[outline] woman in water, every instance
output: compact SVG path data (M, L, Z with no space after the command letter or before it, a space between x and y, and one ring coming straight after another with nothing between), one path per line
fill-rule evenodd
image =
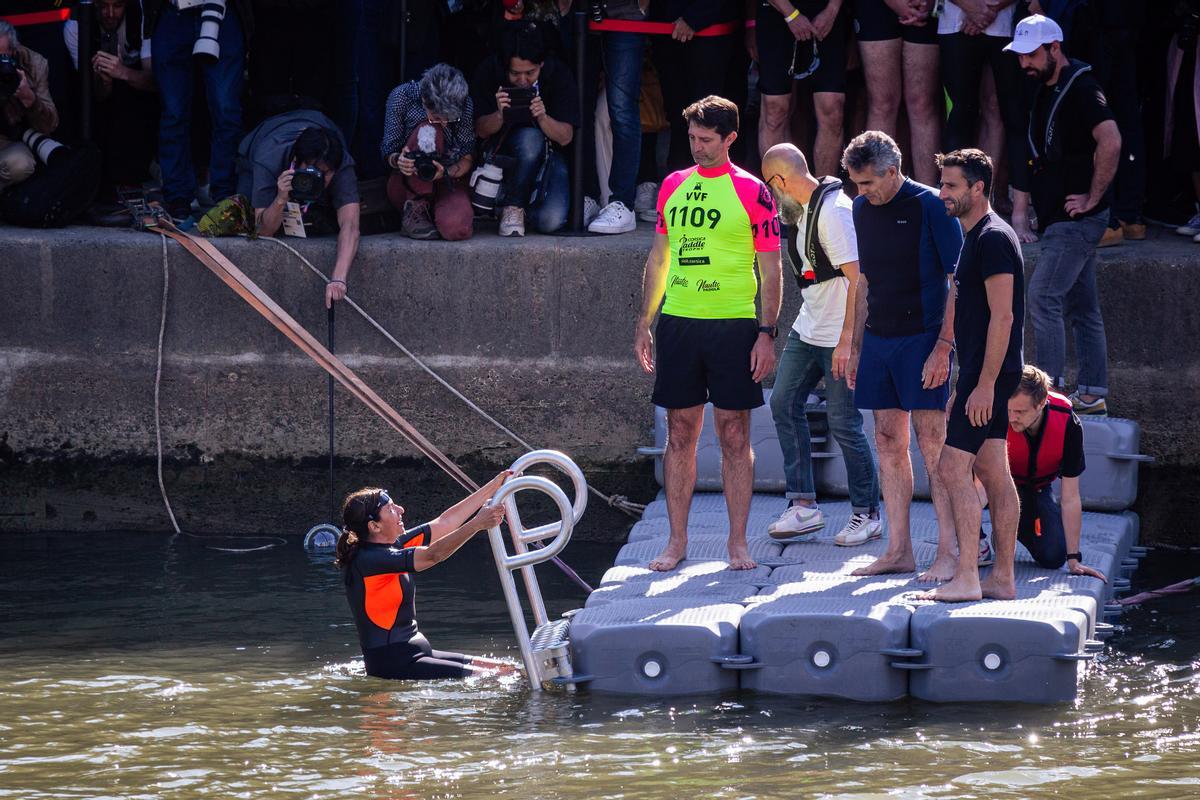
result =
M500 524L505 514L501 506L483 507L512 473L504 471L493 480L428 523L406 531L403 520L404 508L392 501L385 489L365 488L349 494L342 505L343 529L336 546L335 564L342 569L347 596L357 628L368 675L393 679L432 679L459 678L491 672L508 673L517 669L511 663L435 650L418 630L414 607L414 587L410 573L427 569L447 559L475 534Z

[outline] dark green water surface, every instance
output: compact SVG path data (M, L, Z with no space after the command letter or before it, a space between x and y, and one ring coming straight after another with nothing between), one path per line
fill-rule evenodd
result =
M882 705L750 695L662 700L532 692L520 681L416 684L364 677L353 627L329 558L308 556L294 538L286 546L249 554L220 553L189 537L109 534L0 537L0 798L805 798L1200 798L1200 594L1169 598L1127 611L1100 661L1089 669L1075 704L1047 707L997 704L939 705L911 701ZM481 539L419 579L418 606L422 628L438 649L517 656L489 552ZM1200 557L1153 552L1135 578L1135 588L1151 588L1200 574ZM614 547L572 543L565 558L594 582L612 561ZM582 594L548 566L539 568L552 614L582 604Z

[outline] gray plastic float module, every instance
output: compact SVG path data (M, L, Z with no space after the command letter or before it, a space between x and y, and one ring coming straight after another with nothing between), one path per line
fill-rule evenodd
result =
M652 570L645 566L615 566L606 571L600 582L601 586L636 582L659 581L666 575L704 582L713 581L729 584L750 584L760 586L767 584L771 568L764 566L759 566L749 570L730 570L725 560L682 562L676 569L668 573Z
M938 702L965 701L991 701L1045 703L1069 701L1076 696L1080 662L1093 657L1085 652L1089 623L1085 614L1052 601L1022 600L947 605L933 604L916 607L910 621L910 646L922 654L896 668L910 670L909 693L915 697Z
M1138 467L1140 462L1153 460L1140 454L1140 426L1132 420L1109 417L1084 417L1080 418L1083 424L1086 468L1080 479L1080 493L1085 509L1101 511L1116 511L1129 508L1136 501L1138 485Z
M741 605L727 604L692 605L686 602L644 599L631 599L583 609L571 618L570 636L575 674L589 676L586 686L597 692L662 696L702 693L715 693L738 688L738 672L722 668L720 660L743 661L738 656L738 625L745 611Z
M724 561L728 559L727 536L689 536L685 561ZM662 551L664 542L660 540L645 541L628 543L621 548L614 562L616 566L630 565L645 566ZM770 540L748 538L748 547L752 558L759 563L776 561L783 549L781 545Z
M769 494L757 493L752 496L750 515L765 515L777 518L786 508L789 502L780 494ZM691 514L710 512L728 513L724 494L720 492L695 492L690 505ZM647 504L641 519L647 520L659 517L666 518L668 513L664 490L660 490L655 500Z
M731 603L744 604L757 595L759 588L756 584L723 582L716 577L705 580L689 579L685 576L658 573L664 577L653 581L638 581L600 586L590 593L585 606L590 608L609 603L637 599L657 599L679 601L686 604Z
M806 564L777 568L772 573L773 585L764 586L752 601L751 605L792 597L807 601L822 601L828 599L838 599L856 606L884 604L903 604L909 602L911 593L930 590L931 585L918 583L914 574L870 576L859 576L811 571Z
M769 492L784 492L785 484L782 456L769 404L770 390L764 392L768 403L751 411L750 440L755 454L754 475L754 491ZM720 447L714 427L712 406L708 403L704 410L704 420L697 451L697 475L695 488L700 491L717 491L722 488ZM666 409L655 407L655 444L657 448L664 448L666 443ZM655 460L655 475L660 485L664 485L662 456L657 456Z
M890 701L907 695L908 674L889 665L912 655L909 645L910 607L899 605L875 605L846 598L834 599L786 596L753 604L741 620L741 653L754 659L742 668L742 688L779 694L832 696L864 701Z

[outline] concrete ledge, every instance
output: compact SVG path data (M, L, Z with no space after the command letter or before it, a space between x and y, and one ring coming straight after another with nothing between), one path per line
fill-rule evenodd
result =
M351 295L397 337L485 409L535 444L567 449L588 469L639 476L643 500L655 489L632 451L649 440L653 415L648 399L652 382L632 362L630 335L652 230L644 224L636 233L612 237L536 237L507 239L483 232L467 243L417 242L391 235L365 238L350 278ZM161 239L153 234L79 227L47 232L0 228L0 411L1 515L5 506L35 490L35 465L97 463L142 465L154 454L153 381L163 277ZM179 246L168 244L170 284L162 401L167 456L178 465L297 464L325 456L325 375ZM1200 288L1193 272L1200 264L1200 247L1166 233L1150 241L1100 251L1100 287L1109 342L1113 412L1143 423L1143 450L1157 457L1159 470L1200 469L1200 347ZM520 450L425 375L344 305L337 310L337 351L384 397L453 457L491 468L506 463ZM327 331L321 281L278 244L229 239L216 242L245 272L319 338ZM404 442L339 389L338 451L348 466L412 457ZM332 268L333 241L290 241L322 270ZM784 320L794 319L800 294L786 277ZM128 527L128 515L117 515L109 527ZM25 526L0 515L0 529ZM1037 247L1027 249L1027 262L1036 266Z

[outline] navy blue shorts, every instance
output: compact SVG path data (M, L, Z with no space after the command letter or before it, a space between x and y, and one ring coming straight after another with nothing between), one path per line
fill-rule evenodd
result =
M922 388L921 371L938 338L938 331L898 337L881 337L874 335L868 330L864 334L855 387L855 404L858 409L869 410L899 409L904 411L923 410L944 410L948 401L950 388L948 380L938 387L928 390Z

